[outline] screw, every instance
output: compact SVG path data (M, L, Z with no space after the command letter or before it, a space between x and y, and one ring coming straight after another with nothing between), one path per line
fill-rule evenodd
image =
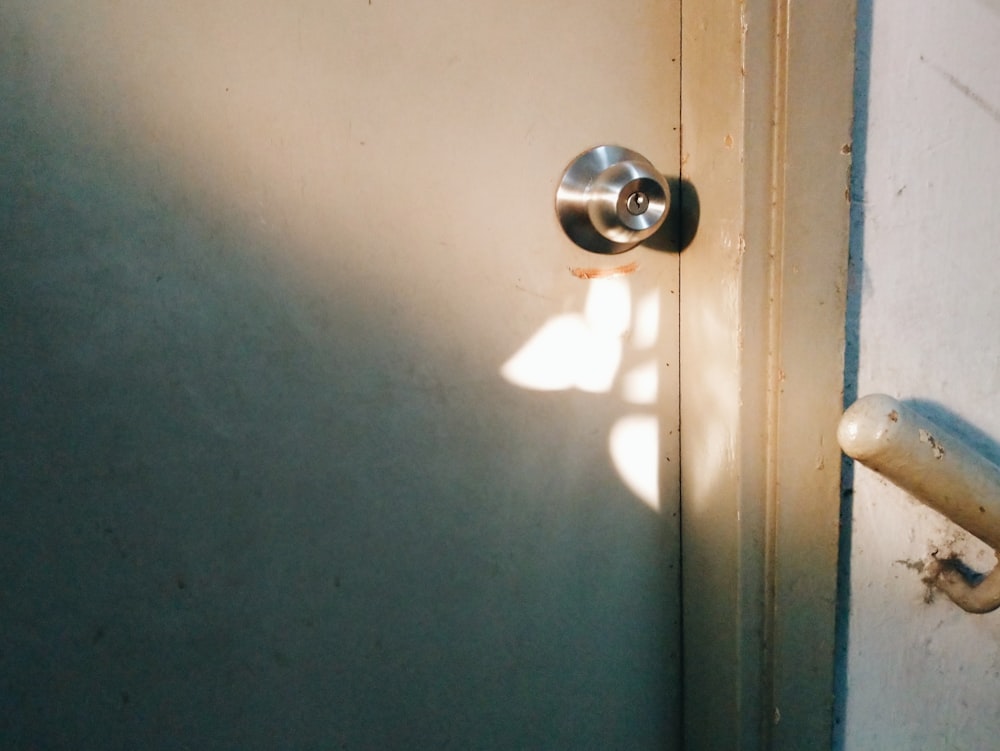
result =
M647 211L649 203L649 198L645 193L639 192L634 192L627 198L626 207L630 214L635 215L639 215L643 214Z

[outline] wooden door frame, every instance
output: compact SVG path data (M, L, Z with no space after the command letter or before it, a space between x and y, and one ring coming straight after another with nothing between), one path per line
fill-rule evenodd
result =
M854 44L854 3L831 0L690 0L682 3L682 177L697 192L698 231L681 259L681 482L685 748L695 751L718 749L830 749L832 734L841 457L834 433L842 408Z

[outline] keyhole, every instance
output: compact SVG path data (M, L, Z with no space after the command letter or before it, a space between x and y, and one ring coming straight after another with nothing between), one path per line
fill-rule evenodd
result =
M646 212L648 208L649 202L648 196L644 193L640 192L634 192L627 198L626 207L630 214L638 216Z

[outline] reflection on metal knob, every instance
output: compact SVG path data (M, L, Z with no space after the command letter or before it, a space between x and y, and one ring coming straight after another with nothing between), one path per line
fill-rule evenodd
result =
M669 196L665 180L649 161L636 152L618 146L602 145L584 152L570 163L563 175L556 196L556 211L563 229L576 244L589 251L612 254L628 250L653 235L664 222L669 206Z

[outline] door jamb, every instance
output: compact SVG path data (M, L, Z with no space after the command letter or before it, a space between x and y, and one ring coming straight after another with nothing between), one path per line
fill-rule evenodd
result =
M833 726L834 646L841 459L834 433L842 408L854 38L854 2L778 0L703 0L682 3L681 177L697 190L700 220L697 235L681 258L681 493L685 749L829 749Z

